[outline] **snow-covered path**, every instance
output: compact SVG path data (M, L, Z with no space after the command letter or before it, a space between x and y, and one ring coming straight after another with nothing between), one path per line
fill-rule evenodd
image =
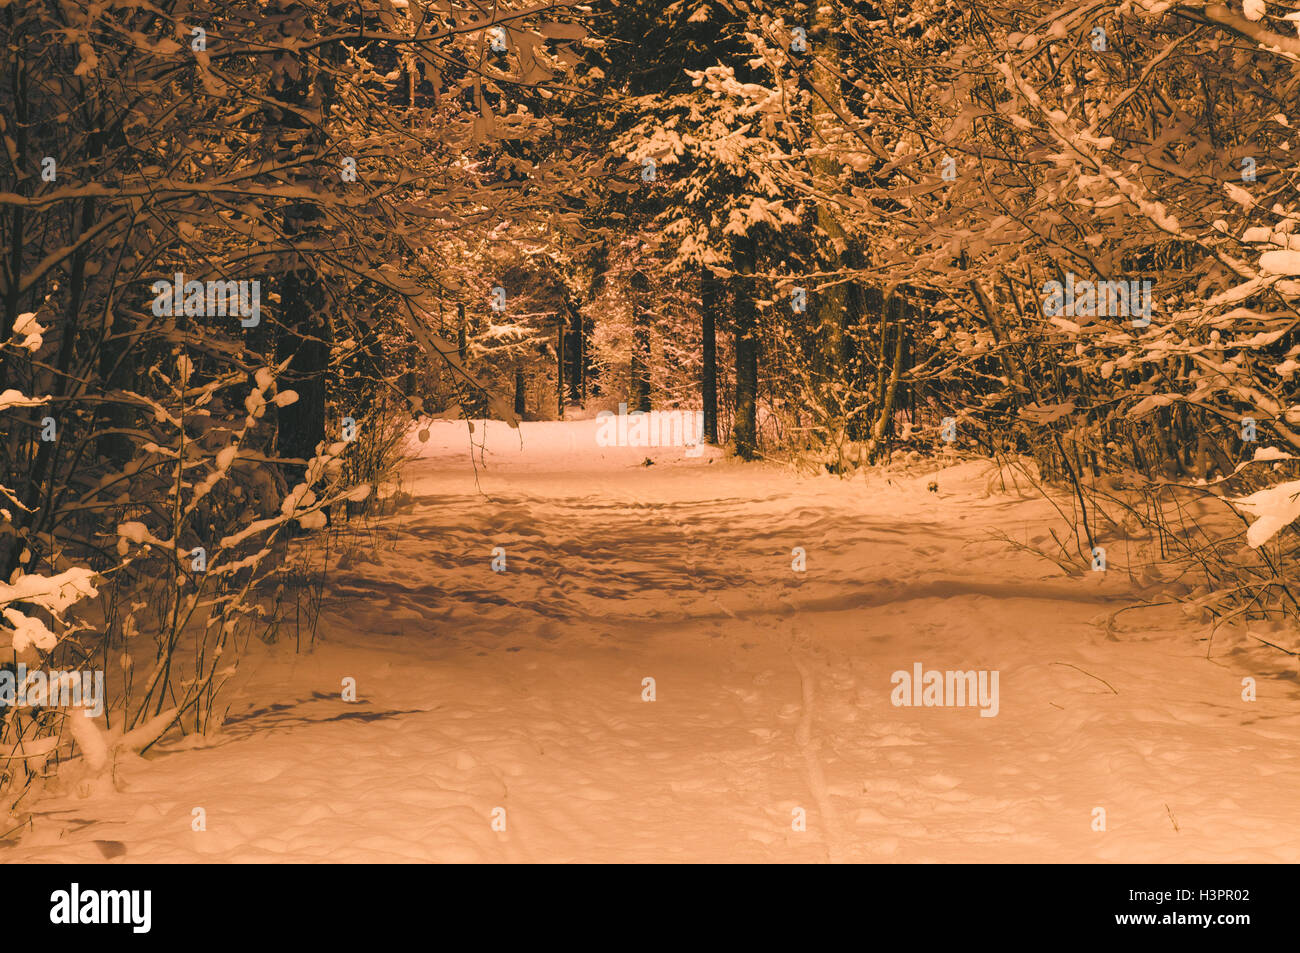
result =
M1207 662L1202 631L1169 608L1124 613L1109 630L1104 623L1134 592L1119 572L1071 578L996 536L1031 542L1047 537L1048 504L990 488L988 466L967 462L938 474L939 493L926 492L927 477L840 481L671 451L597 448L590 422L524 424L523 437L490 423L486 471L469 469L464 424L439 424L406 475L415 503L383 523L379 552L346 560L334 574L317 650L297 655L285 645L246 662L225 731L200 748L167 747L119 769L116 792L44 800L32 831L0 860L231 861L1300 861L1300 695L1284 655L1223 638ZM998 671L998 716L970 707L894 707L890 675L920 663L925 669ZM1241 700L1242 676L1258 679L1259 700ZM356 678L359 702L340 701L342 679ZM492 572L493 547L505 548L506 572ZM793 548L806 550L807 572L792 571ZM196 807L206 811L206 831L190 829ZM1106 809L1106 831L1093 831L1094 808ZM643 700L645 678L654 679L655 701Z

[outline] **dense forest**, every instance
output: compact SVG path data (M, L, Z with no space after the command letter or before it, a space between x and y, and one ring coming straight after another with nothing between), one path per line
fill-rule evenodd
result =
M93 766L173 732L204 733L242 646L253 640L307 640L323 574L318 542L391 506L407 432L425 440L431 420L463 419L472 441L484 426L654 411L701 413L704 440L740 460L844 479L898 461L977 454L1016 468L1060 507L1064 527L1044 555L1072 574L1116 566L1125 539L1150 540L1156 557L1126 564L1210 622L1300 616L1295 566L1300 454L1300 137L1300 11L1266 0L767 2L763 0L592 0L588 3L454 0L0 2L0 664L104 670L110 699L104 723L64 717L58 705L3 709L0 820L13 811L50 754L78 749Z

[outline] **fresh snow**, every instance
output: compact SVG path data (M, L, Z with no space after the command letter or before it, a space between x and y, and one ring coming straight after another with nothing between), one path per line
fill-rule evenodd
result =
M1300 481L1287 481L1230 501L1238 508L1256 517L1247 530L1247 540L1250 546L1257 548L1265 544L1284 528L1300 518Z
M1291 275L1300 274L1300 251L1278 250L1266 252L1261 256L1259 264L1261 271L1267 274L1284 275Z
M488 440L472 468L464 423L435 422L403 477L410 500L332 568L317 645L296 652L292 639L244 657L224 729L206 739L168 742L118 763L111 783L44 797L7 861L220 862L339 861L1210 861L1300 862L1294 807L1300 770L1300 713L1294 659L1245 636L1208 631L1170 606L1125 610L1145 594L1120 570L1071 576L1011 543L1051 546L1052 505L1003 483L989 464L967 460L930 473L879 473L846 481L667 448L599 448L594 420L559 423L476 423L473 440ZM997 717L973 707L894 707L891 674L923 669L999 672ZM1257 680L1258 701L1242 700L1242 678ZM806 551L806 573L792 571L793 548ZM356 679L357 702L339 697L346 678ZM506 571L492 572L493 548L505 549ZM1106 831L1094 831L1095 808L1105 809ZM645 678L654 679L655 701L643 701Z

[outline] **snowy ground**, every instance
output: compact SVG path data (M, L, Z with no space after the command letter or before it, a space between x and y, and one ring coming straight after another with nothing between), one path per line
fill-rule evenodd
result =
M664 450L598 448L595 421L525 424L520 434L490 423L486 469L470 469L464 424L438 424L405 476L415 503L384 522L379 552L336 571L316 651L297 655L282 645L246 662L225 731L200 748L158 750L117 770L117 791L42 800L31 831L0 860L133 861L1300 861L1300 701L1294 664L1280 653L1221 636L1207 661L1204 627L1165 607L1112 615L1135 597L1133 583L1116 571L1072 577L997 538L1046 539L1050 506L990 487L988 465L968 462L936 474L939 493L926 492L930 476L844 481ZM999 713L983 718L976 707L894 707L891 672L928 669L998 671ZM344 677L357 679L359 702L339 699ZM1242 677L1258 679L1258 701L1242 701ZM792 548L807 550L807 572L792 572ZM494 546L505 547L506 572L490 570ZM194 808L206 810L206 831L191 830ZM1106 809L1106 831L1094 831L1094 808ZM642 701L645 678L654 678L656 701ZM494 809L505 808L506 831L493 830ZM806 812L806 831L793 830L796 808Z

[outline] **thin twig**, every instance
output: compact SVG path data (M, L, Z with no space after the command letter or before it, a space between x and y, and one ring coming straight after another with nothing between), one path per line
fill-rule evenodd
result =
M1072 668L1101 682L1109 688L1114 694L1119 695L1118 691L1108 682L1093 674L1071 663L1061 662L1053 662L1052 664L1063 665Z

